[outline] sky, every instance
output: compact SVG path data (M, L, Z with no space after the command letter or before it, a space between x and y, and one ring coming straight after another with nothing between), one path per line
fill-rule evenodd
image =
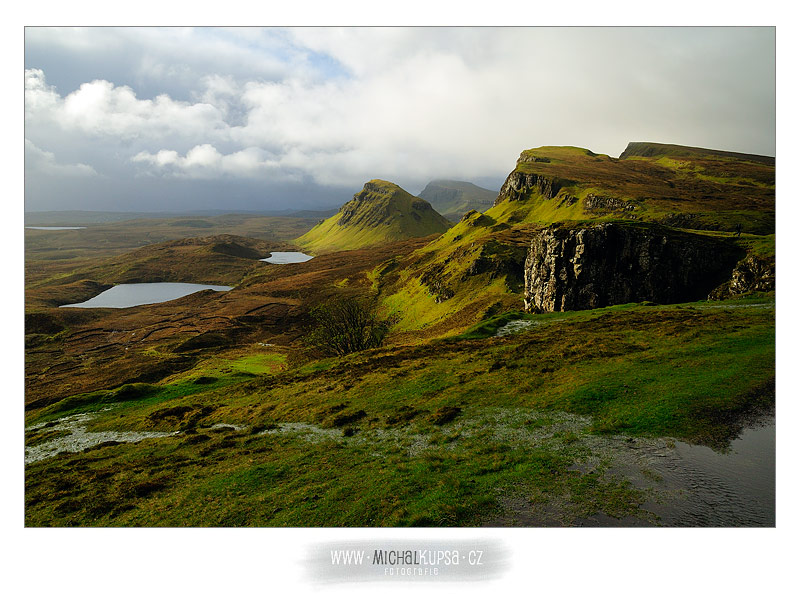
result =
M64 210L153 211L326 209L342 205L370 179L387 179L417 195L431 179L463 179L497 191L522 150L547 145L574 145L618 157L629 141L663 142L775 156L775 29L770 27L548 27L286 28L26 27L25 36L25 211Z

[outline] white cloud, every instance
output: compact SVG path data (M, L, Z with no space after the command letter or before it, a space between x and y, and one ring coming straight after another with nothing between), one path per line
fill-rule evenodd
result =
M82 134L128 139L135 138L157 139L166 137L179 138L213 137L227 129L221 110L206 103L191 103L172 100L168 95L159 95L153 100L140 100L129 86L116 86L107 80L97 80L82 84L79 89L64 97L60 96L54 87L47 85L44 74L41 70L31 69L26 71L25 107L26 123L33 125L47 125Z
M98 174L92 166L81 163L69 164L58 163L54 154L41 149L28 139L25 139L25 165L26 175L36 175L70 177L74 178L98 176Z
M297 173L290 167L286 167L286 163L270 158L265 151L257 147L251 147L228 154L223 154L210 144L204 144L193 147L183 156L172 150L161 150L154 154L146 151L139 152L130 159L134 162L148 165L152 168L150 171L174 177L185 177L197 179L211 179L220 177L267 178L271 181L299 180Z

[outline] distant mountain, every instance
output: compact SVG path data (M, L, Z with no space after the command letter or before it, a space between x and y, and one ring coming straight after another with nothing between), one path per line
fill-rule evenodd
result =
M418 196L428 202L445 217L454 222L459 221L465 213L471 210L482 212L491 207L498 193L468 182L451 180L434 180L428 184Z
M307 233L296 240L297 245L314 252L325 252L354 249L381 243L442 233L450 227L450 223L426 201L413 196L395 184L381 180L370 180L350 201L343 205L335 215L321 222Z

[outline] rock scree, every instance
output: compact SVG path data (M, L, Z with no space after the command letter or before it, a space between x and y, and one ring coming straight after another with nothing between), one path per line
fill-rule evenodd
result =
M591 309L632 302L650 301L667 304L705 299L714 289L730 279L733 269L746 253L728 241L673 230L656 224L633 224L603 223L578 229L552 226L537 233L532 239L525 265L525 310L533 312L546 312Z

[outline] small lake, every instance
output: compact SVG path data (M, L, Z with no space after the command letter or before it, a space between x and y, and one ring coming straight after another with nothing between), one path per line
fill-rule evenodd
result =
M73 230L86 229L86 227L77 227L55 226L30 226L24 228L28 229L39 230Z
M124 308L169 301L203 290L228 291L233 287L190 283L165 283L142 283L117 285L103 292L89 300L81 303L59 306L63 307L94 308Z
M306 262L314 257L300 252L284 252L276 251L271 253L270 257L260 260L273 264L289 264Z

